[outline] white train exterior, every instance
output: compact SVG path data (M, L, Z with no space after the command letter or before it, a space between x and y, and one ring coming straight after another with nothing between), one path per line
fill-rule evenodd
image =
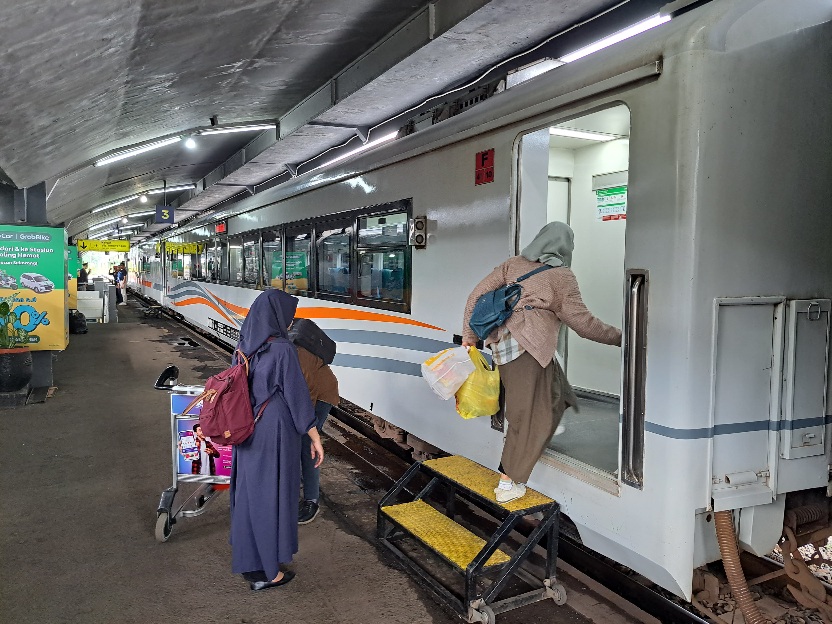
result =
M577 234L573 267L589 308L607 322L623 326L626 344L621 351L569 337L563 354L571 382L596 397L591 405L613 404L614 420L579 413L566 419L575 447L555 441L533 471L529 485L559 500L587 546L627 566L678 595L690 599L693 569L720 557L710 512L733 508L741 546L759 555L771 551L780 535L787 492L825 490L829 481L831 417L829 337L832 273L832 5L816 0L718 0L678 17L656 29L511 88L460 115L238 203L227 221L228 237L344 214L367 207L398 206L407 218L427 217L427 247L407 247L402 307L368 306L323 294L301 298L299 314L316 319L339 343L335 366L343 397L428 443L497 468L503 435L485 418L467 422L456 415L453 403L439 400L419 376L419 364L459 335L466 296L485 273L521 248L547 219L569 220ZM131 254L133 287L231 343L258 288L184 278L173 264L137 247ZM477 155L493 153L493 182L476 184ZM176 243L212 240L214 231L202 226L167 241ZM552 127L601 133L596 141L558 136ZM612 441L610 454L596 463L573 448L602 449Z

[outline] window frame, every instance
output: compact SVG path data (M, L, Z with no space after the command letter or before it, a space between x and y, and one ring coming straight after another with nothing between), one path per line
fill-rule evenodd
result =
M377 246L359 245L359 221L364 218L380 217L404 213L407 229L413 216L412 197L348 211L274 225L232 235L211 235L200 242L204 247L203 281L264 290L277 287L271 286L271 267L269 271L270 278L266 281L266 239L272 236L280 240L283 271L281 278L283 285L282 290L286 291L286 259L288 239L302 233L309 234L310 248L307 269L307 294L295 296L336 302L360 307L386 310L410 314L412 303L412 261L413 249L406 237L403 245L381 245ZM402 300L368 298L358 294L358 259L361 251L389 252L403 250L404 254ZM346 295L320 291L318 248L318 237L320 232L339 227L348 228L351 232L349 256L350 268L349 291ZM240 281L222 279L223 258L216 250L225 250L224 263L230 274L230 239L241 239L244 243L254 237L257 239L260 268L256 284ZM207 265L209 259L218 261L217 279L212 280ZM246 270L246 261L243 253L243 276Z

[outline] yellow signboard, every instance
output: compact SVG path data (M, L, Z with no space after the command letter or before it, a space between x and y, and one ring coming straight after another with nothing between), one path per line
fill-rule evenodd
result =
M128 252L130 249L129 241L125 240L104 240L78 239L76 241L77 249L82 252L89 251L103 251Z
M167 253L197 254L201 253L204 247L204 244L198 243L185 243L165 242L165 249ZM160 252L160 243L157 243L155 251Z

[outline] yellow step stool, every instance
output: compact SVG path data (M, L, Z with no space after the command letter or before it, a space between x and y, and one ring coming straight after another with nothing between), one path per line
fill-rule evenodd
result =
M499 474L464 457L452 456L413 464L379 502L377 517L377 537L415 577L437 597L469 623L495 624L495 615L548 598L560 605L566 602L566 591L556 578L556 566L560 507L556 501L529 488L522 498L502 504L497 502L494 490L498 483ZM420 564L415 549L401 547L400 542L409 538L432 551L464 578L464 590L461 594L446 583L446 575L435 574L429 567L443 564L435 560ZM541 573L534 574L522 567L537 545L545 547L546 555ZM497 525L490 538L483 540L462 524L481 526L483 514L493 518ZM540 519L527 535L518 535L517 531L526 516L539 513ZM508 585L511 578L520 578L533 589L506 597L508 590L518 588ZM465 501L466 507L457 514L457 500Z
M429 469L447 478L466 489L509 511L516 512L525 511L543 505L549 505L553 503L552 499L528 487L524 497L505 503L497 502L494 490L500 478L498 473L462 456L450 456L426 461L422 464Z
M380 508L383 513L433 551L460 570L465 570L482 549L486 542L421 500ZM498 549L484 564L485 568L508 562L510 557Z

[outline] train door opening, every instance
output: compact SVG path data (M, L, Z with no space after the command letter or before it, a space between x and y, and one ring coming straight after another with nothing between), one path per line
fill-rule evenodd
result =
M626 216L626 192L629 157L630 114L627 106L619 105L522 135L520 142L517 253L531 241L543 225L552 221L566 221L574 230L575 246L571 267L576 276L584 302L589 310L604 322L620 327L622 323ZM567 409L558 432L551 440L547 454L610 476L618 476L620 439L619 408L623 369L621 349L592 342L563 327L559 336L557 356L579 399L579 411Z

